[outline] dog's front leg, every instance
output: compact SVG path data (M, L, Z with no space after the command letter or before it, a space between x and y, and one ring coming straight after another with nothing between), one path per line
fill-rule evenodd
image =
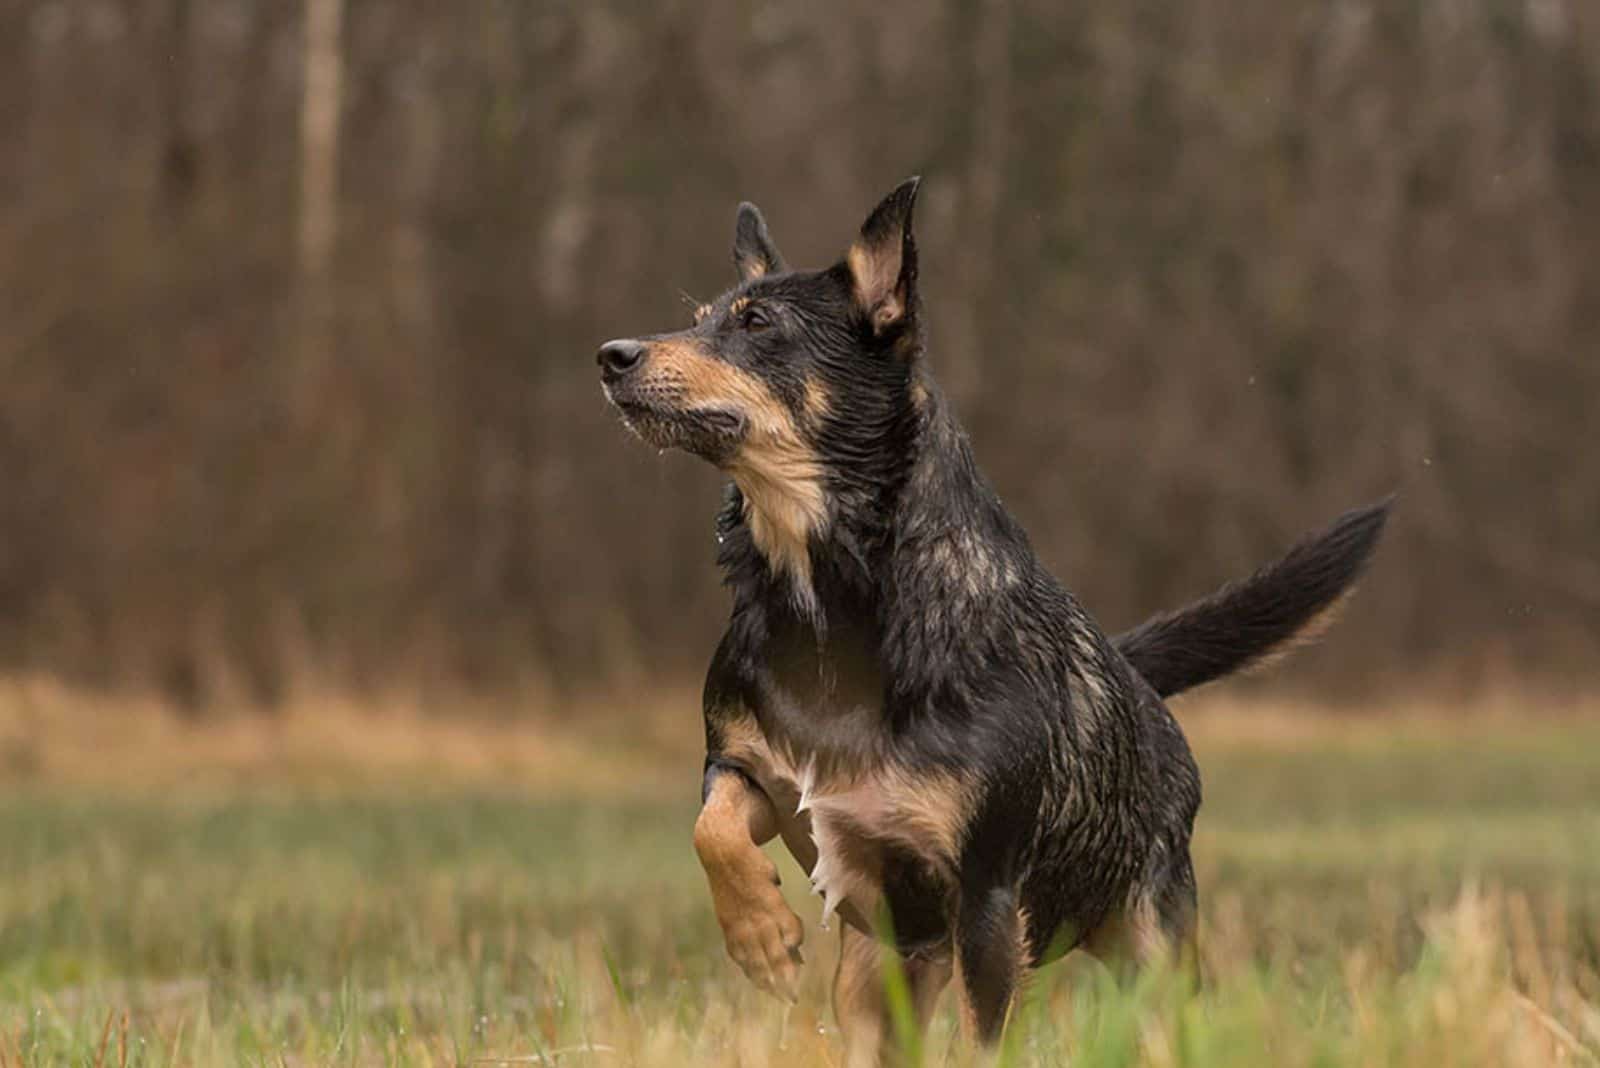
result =
M884 1054L893 1051L895 1038L912 1038L893 1034L884 964L887 955L897 952L874 937L847 924L841 927L840 957L833 990L834 1012L846 1042L846 1068L870 1068L886 1061ZM947 947L899 960L910 999L917 1040L923 1034L932 1016L939 997L951 977L951 963Z
M962 892L956 930L956 959L963 999L964 1021L984 1046L994 1046L1001 1037L1018 984L1027 965L1026 923L1015 889L970 879Z
M706 771L703 805L694 829L694 844L710 885L714 907L729 954L749 979L763 989L792 1001L797 998L803 924L781 895L777 867L759 847L777 834L776 811L767 795L740 771L714 763Z

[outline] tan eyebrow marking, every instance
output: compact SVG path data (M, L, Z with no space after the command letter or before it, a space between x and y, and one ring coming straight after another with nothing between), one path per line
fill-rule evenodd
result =
M693 321L697 325L705 320L711 313L713 309L712 305L708 303L699 304L694 310Z
M747 296L738 298L730 305L729 316L737 316L750 306L752 299Z

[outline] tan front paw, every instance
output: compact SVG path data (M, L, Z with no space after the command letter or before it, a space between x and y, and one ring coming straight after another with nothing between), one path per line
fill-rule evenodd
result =
M768 861L764 871L753 864L743 872L711 877L715 908L729 955L752 982L762 989L793 1002L798 998L799 966L802 962L803 923L784 899L778 887L776 869Z

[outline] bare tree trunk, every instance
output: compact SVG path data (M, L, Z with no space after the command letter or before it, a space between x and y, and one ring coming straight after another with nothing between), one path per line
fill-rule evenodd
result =
M301 359L312 365L327 348L331 302L328 281L338 222L337 183L343 63L340 44L344 0L305 0L304 55L301 119L301 157L298 253L301 294Z
M980 369L993 354L979 352L979 319L989 310L983 296L990 292L995 269L996 230L1000 223L1000 208L1008 165L1011 88L1010 43L1012 14L1010 0L982 0L978 7L972 54L972 83L973 88L971 153L966 181L967 204L962 238L963 290L969 298L961 302L952 325L953 346L941 368L945 386L958 403L965 406L978 381Z
M187 85L191 63L191 0L171 0L166 55L162 57L161 81L163 93L164 144L162 154L160 184L163 206L171 215L178 216L186 209L198 176L198 155L186 113Z

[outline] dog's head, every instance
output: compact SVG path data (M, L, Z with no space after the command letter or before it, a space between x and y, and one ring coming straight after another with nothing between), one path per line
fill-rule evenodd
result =
M805 544L830 521L832 474L859 480L881 460L890 434L918 402L915 365L921 346L913 217L918 178L903 182L872 211L840 262L820 271L788 270L758 209L746 202L737 209L733 254L740 281L717 299L696 309L692 325L680 331L609 341L597 353L605 393L632 431L652 445L685 449L729 472L743 495L753 537L776 571L810 572Z

